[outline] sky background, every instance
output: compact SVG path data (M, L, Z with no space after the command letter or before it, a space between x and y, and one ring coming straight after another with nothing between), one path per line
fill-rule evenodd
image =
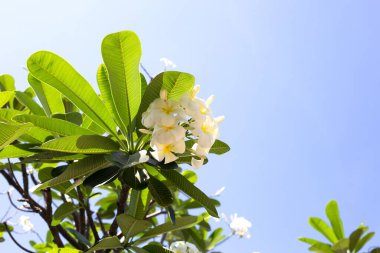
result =
M219 248L223 252L299 253L307 251L307 247L295 239L299 236L319 237L307 223L308 216L324 217L324 208L328 201L334 199L338 201L347 234L364 221L371 229L380 233L379 171L380 165L380 70L379 1L321 0L253 0L133 1L67 0L63 1L39 0L0 1L0 72L14 75L19 90L27 88L25 67L28 56L39 50L50 50L64 57L95 86L96 69L101 62L100 44L104 35L122 30L133 30L140 36L143 50L142 62L153 76L164 69L159 59L165 55L178 65L177 70L192 73L201 87L200 96L206 98L211 94L216 95L212 107L215 115L225 115L226 119L222 124L220 139L230 144L232 151L223 156L211 156L208 164L200 169L198 186L210 195L224 185L226 189L220 198L222 205L219 211L229 215L236 212L252 222L251 239L231 239ZM0 245L3 252L18 252L16 247L9 241ZM29 238L38 239L33 235L20 235L25 246ZM33 221L41 232L47 229L33 217ZM370 245L380 245L380 236L376 235ZM5 181L0 180L0 190L6 190ZM0 206L0 216L4 213L7 205ZM0 201L6 202L6 198L0 195Z

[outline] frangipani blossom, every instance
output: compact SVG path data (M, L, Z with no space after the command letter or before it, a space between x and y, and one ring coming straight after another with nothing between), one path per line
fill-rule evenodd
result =
M200 253L200 252L196 247L194 244L183 241L176 241L178 242L173 242L170 246L170 250L174 251L174 253Z
M28 232L32 230L33 230L34 226L30 221L30 218L27 216L22 215L22 216L19 217L19 225L21 225L24 231Z
M161 57L160 60L160 61L164 63L165 69L169 67L172 68L176 68L176 64L172 61L169 59L165 57Z
M250 234L248 229L252 226L250 221L249 221L243 217L238 217L236 213L233 215L231 215L231 218L230 227L233 231L236 234L240 237L244 237L250 238Z
M157 143L156 142L154 146L151 147L155 150L151 153L154 158L159 161L164 161L165 164L172 162L178 159L179 158L172 153L184 153L186 148L183 139L179 141L173 143L169 143L165 144Z

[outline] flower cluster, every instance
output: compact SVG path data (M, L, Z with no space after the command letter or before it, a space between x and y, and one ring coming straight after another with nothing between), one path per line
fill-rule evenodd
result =
M170 250L174 251L176 253L200 253L200 252L196 247L194 244L182 241L176 241L178 242L173 242L170 246Z
M167 99L167 92L161 89L160 98L155 99L150 105L147 110L142 116L142 123L146 128L153 129L152 133L151 146L154 152L151 152L152 156L159 161L163 161L167 164L178 159L177 155L185 153L186 149L185 143L186 139L191 139L195 142L190 150L192 157L191 163L194 168L198 168L203 165L205 159L215 141L219 134L219 128L218 124L225 118L223 117L214 118L211 112L210 105L213 99L212 95L205 101L196 96L199 90L200 86L195 86L191 92L187 93L180 98L178 102Z
M231 215L231 218L230 227L233 231L236 234L240 237L244 237L245 236L248 238L250 238L249 228L252 226L250 221L249 221L243 217L238 217L236 213L233 215Z

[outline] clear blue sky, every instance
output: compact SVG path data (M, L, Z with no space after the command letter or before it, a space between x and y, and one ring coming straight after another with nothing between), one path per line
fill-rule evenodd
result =
M199 186L210 194L222 186L227 186L221 198L223 204L219 211L228 214L236 212L252 221L251 239L232 239L219 249L224 252L248 252L259 251L263 253L290 252L307 252L307 247L295 239L301 235L313 237L317 234L306 224L308 216L324 216L324 205L331 199L338 200L346 229L351 231L363 221L380 234L379 170L380 166L380 59L379 14L380 2L369 0L352 1L348 0L297 0L151 1L105 1L97 0L79 1L15 0L1 2L0 29L0 72L11 74L16 77L18 89L26 88L26 73L22 68L30 54L41 49L54 51L67 59L94 85L97 66L101 62L100 45L102 38L109 33L125 29L134 30L141 38L143 49L143 63L154 75L163 69L158 58L165 56L173 60L180 70L192 73L202 87L201 96L215 94L214 111L216 115L224 114L227 118L222 124L221 138L231 145L232 151L224 156L211 158L209 164L199 170ZM0 244L2 250L16 249L11 243ZM376 235L371 245L380 245L380 236ZM0 215L6 210L2 204Z

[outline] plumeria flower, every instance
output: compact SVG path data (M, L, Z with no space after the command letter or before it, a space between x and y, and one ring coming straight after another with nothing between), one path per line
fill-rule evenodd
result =
M172 162L178 159L178 157L172 153L184 153L186 148L184 140L179 140L179 141L172 143L160 143L156 142L152 147L154 151L151 152L152 155L156 160L161 161L165 160L164 161L165 164Z
M236 213L233 215L231 215L231 218L230 227L233 231L236 234L240 237L243 237L250 238L250 234L248 229L252 226L250 221L249 221L243 217L238 217Z
M164 63L165 69L166 70L168 68L175 68L177 67L175 63L169 59L164 57L160 58L160 61Z
M174 253L200 253L200 252L196 247L194 244L183 241L176 241L178 242L173 242L170 246L170 250L174 251Z
M22 226L24 231L28 232L33 230L34 226L30 221L30 218L27 216L22 215L21 217L20 215L19 221L19 225L21 225Z

